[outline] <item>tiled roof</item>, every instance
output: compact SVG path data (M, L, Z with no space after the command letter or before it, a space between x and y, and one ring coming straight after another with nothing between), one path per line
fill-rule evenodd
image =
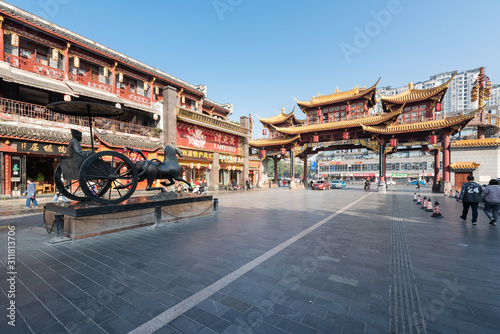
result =
M477 169L480 165L480 163L472 162L454 162L448 167L453 170L473 170Z
M378 134L394 134L414 132L420 132L445 128L453 127L457 128L455 130L464 126L471 120L473 119L476 114L479 110L479 109L468 114L461 115L457 116L448 117L443 119L420 122L403 124L389 125L387 127L377 126L378 127L370 126L366 126L362 123L361 125L365 131Z
M261 118L257 116L259 119L261 123L266 124L274 125L275 124L280 124L286 121L291 118L293 118L293 123L296 124L302 124L306 121L304 120L299 120L295 117L293 109L290 113L286 114L283 109L281 114L274 116L266 118Z
M462 148L471 147L485 147L496 146L500 146L500 138L486 138L484 139L475 139L465 140L453 141L451 144L452 147L457 147L455 148L464 147Z
M296 140L300 139L300 135L295 135L297 136L286 138L278 138L263 140L253 140L249 142L249 145L253 147L266 147L284 145L288 144L295 141Z
M333 130L337 129L357 127L361 126L361 124L366 125L376 125L381 123L395 120L400 114L401 108L396 111L389 113L379 115L375 116L371 116L360 118L355 118L346 120L324 123L285 128L286 127L274 127L279 132L285 134L297 134L308 133L312 132Z
M327 95L318 95L317 97L313 97L311 101L299 101L295 99L297 103L300 107L313 107L321 105L336 103L360 98L376 90L376 86L380 80L380 78L372 87L365 89L366 88L360 89L359 85L353 89L346 91L342 92L337 89L337 91L331 94Z
M121 135L105 132L101 132L95 129L95 132L100 141L110 147L119 148L128 147L142 150L147 151L155 151L159 149L163 146L163 140L157 140L153 141L149 138L142 138L126 135Z
M0 123L0 136L13 139L58 143L67 144L71 138L71 133L69 129L61 130L57 130L38 127L31 127L23 125ZM90 136L84 133L82 136L82 145L90 146Z
M385 96L379 93L382 104L387 103L397 104L401 104L411 102L421 101L429 98L441 92L446 92L451 81L454 77L456 72L448 81L439 86L427 89L412 89L413 85L410 83L407 91L394 95L390 96Z

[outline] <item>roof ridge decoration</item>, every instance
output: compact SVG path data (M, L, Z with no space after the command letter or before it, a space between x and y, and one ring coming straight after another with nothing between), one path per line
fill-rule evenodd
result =
M397 119L401 112L402 108L392 112L374 116L370 116L362 118L358 118L341 121L331 122L319 124L305 125L296 127L286 128L282 128L273 126L275 130L281 133L290 135L321 131L325 131L337 129L341 128L345 129L347 128L358 127L362 124L371 125L376 125L381 123L390 122Z
M402 124L393 124L383 127L368 126L360 123L364 131L376 134L394 134L412 132L420 132L450 127L454 129L454 133L458 132L462 128L471 120L472 120L481 109L474 110L468 114L453 116L437 120L433 120L421 122Z
M293 117L293 119L296 123L300 124L304 124L306 120L300 120L296 118L294 114L295 107L295 105L293 109L290 113L286 114L283 107L282 110L281 114L273 116L266 118L262 118L257 115L256 115L261 123L270 125L283 123L284 122Z
M297 134L296 136L285 138L262 139L257 140L253 140L249 142L249 145L253 147L267 147L272 146L285 145L293 142L297 140L300 140L300 134Z
M458 71L456 71L449 80L439 86L426 89L413 89L413 84L411 81L408 85L408 90L398 94L389 96L388 95L384 95L377 91L380 97L380 101L384 104L385 103L400 104L407 102L413 102L423 100L431 97L443 91L448 89L449 85L456 75Z
M327 95L319 95L316 97L312 97L311 101L299 101L294 96L294 99L299 106L303 110L302 108L312 107L327 104L335 103L362 97L363 96L375 90L377 85L381 79L380 77L375 84L368 88L359 88L360 85L358 85L352 89L343 92L339 91L338 86L335 92Z
M160 149L163 145L163 140L161 139L154 141L150 138L146 139L142 138L138 138L130 136L117 134L109 133L105 131L95 131L96 135L100 141L110 147L115 147L122 148L127 147L144 150L145 151L156 151Z
M473 161L466 161L464 162L454 162L449 165L449 168L453 170L474 170L478 168L481 164Z
M500 138L485 138L483 139L478 139L460 140L451 142L451 146L456 148L463 147L483 147L496 146L500 146Z

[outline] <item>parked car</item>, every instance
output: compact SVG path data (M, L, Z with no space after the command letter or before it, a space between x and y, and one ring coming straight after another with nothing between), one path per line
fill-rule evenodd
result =
M330 185L327 181L323 180L319 180L312 184L312 190L321 190L330 189Z
M411 181L406 184L408 185L417 185L417 181L416 180L412 181ZM418 181L421 185L426 185L425 181Z
M336 188L337 189L341 189L346 186L345 182L338 180L332 180L330 184L330 188L332 189Z

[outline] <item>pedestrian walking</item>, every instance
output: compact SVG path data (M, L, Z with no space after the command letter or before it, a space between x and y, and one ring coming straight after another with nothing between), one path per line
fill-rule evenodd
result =
M484 201L484 212L490 221L489 224L495 226L498 219L498 215L500 208L500 187L499 183L497 179L491 179L488 186L484 189L481 195Z
M28 179L27 182L28 185L26 190L23 194L27 195L26 206L26 208L30 208L32 201L35 208L38 208L38 204L36 200L36 187L35 183L33 183L32 179Z
M420 190L420 181L417 180L416 189L419 190Z
M463 209L462 214L460 217L463 221L466 221L467 216L469 208L473 209L472 210L472 224L476 226L478 215L478 204L482 199L481 192L482 194L482 187L478 183L474 182L474 178L471 174L467 178L468 182L463 184L459 196L459 201L461 201L463 205Z

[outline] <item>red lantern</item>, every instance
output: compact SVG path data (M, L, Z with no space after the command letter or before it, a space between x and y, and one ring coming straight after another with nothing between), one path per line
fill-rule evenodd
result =
M261 151L261 156L264 157L266 157L266 151L264 150Z
M344 132L343 134L343 138L344 140L348 140L349 138L349 133L348 132Z
M282 155L286 154L286 148L281 148L281 154L284 154Z
M319 108L317 111L317 116L321 118L322 116L322 112Z
M397 147L397 139L395 138L391 138L390 141L390 146L395 147Z
M435 106L435 111L438 112L442 111L442 104L440 103L436 103Z
M263 135L267 135L267 129L263 129Z
M320 136L317 135L313 136L313 140L314 142L318 142L319 141L319 137Z
M437 135L431 135L429 139L431 145L432 144L437 144Z
M351 111L351 107L348 103L346 106L346 112L350 112Z

